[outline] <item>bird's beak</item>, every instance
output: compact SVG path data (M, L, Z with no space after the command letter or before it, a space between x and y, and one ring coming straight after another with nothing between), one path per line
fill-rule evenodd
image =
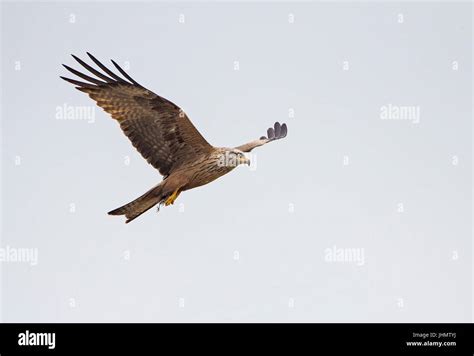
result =
M242 159L241 157L240 163L242 164L246 164L250 166L250 161L247 157L243 157Z

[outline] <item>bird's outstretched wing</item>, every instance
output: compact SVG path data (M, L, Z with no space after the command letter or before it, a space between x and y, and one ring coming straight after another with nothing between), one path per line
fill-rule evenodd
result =
M123 76L123 78L106 67L93 56L87 53L90 58L103 72L92 67L74 55L73 58L87 70L89 75L84 74L74 69L64 65L67 70L86 81L85 82L63 77L61 78L75 85L77 89L88 94L103 109L119 122L121 129L144 158L164 176L169 175L173 170L210 152L213 148L203 137L180 108L166 99L141 86L113 61L112 62L117 69Z
M263 145L270 142L286 137L288 130L286 125L284 122L281 126L279 122L276 122L273 127L268 128L267 133L267 137L265 136L260 137L260 139L255 140L234 148L241 150L244 152L249 152L255 148Z

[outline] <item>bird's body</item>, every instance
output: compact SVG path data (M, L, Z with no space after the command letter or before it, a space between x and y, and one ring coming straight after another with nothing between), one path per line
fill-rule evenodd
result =
M216 148L209 153L190 163L185 167L179 169L169 176L176 176L183 177L187 182L181 191L192 189L207 184L224 175L230 172L237 167L238 164L247 162L245 156L234 164L231 162L226 162L226 156L233 149L227 148Z
M87 93L93 99L119 123L122 130L142 156L164 176L163 181L135 200L108 213L112 215L125 215L128 223L155 205L172 205L181 192L207 184L228 173L240 164L250 164L244 153L249 152L254 148L287 136L286 124L275 123L274 127L267 130L268 138L264 137L234 148L214 147L206 141L179 107L138 84L114 62L113 63L126 80L112 72L89 53L91 59L103 72L96 70L78 58L73 56L82 66L101 80L91 77L66 66L67 69L87 82L61 77L65 80L76 85L77 89Z

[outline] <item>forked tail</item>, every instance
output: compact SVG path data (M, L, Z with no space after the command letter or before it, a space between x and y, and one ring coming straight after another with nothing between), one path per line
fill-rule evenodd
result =
M110 215L123 215L127 218L126 223L130 222L154 206L160 203L164 198L162 194L162 185L161 183L156 186L152 188L141 196L125 205L107 213Z

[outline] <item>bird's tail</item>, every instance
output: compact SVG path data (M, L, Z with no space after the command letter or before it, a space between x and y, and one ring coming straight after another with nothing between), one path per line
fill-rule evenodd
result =
M152 188L141 196L125 205L107 213L110 215L123 215L127 218L126 223L130 222L154 206L160 203L164 199L163 195L162 182L156 186Z

